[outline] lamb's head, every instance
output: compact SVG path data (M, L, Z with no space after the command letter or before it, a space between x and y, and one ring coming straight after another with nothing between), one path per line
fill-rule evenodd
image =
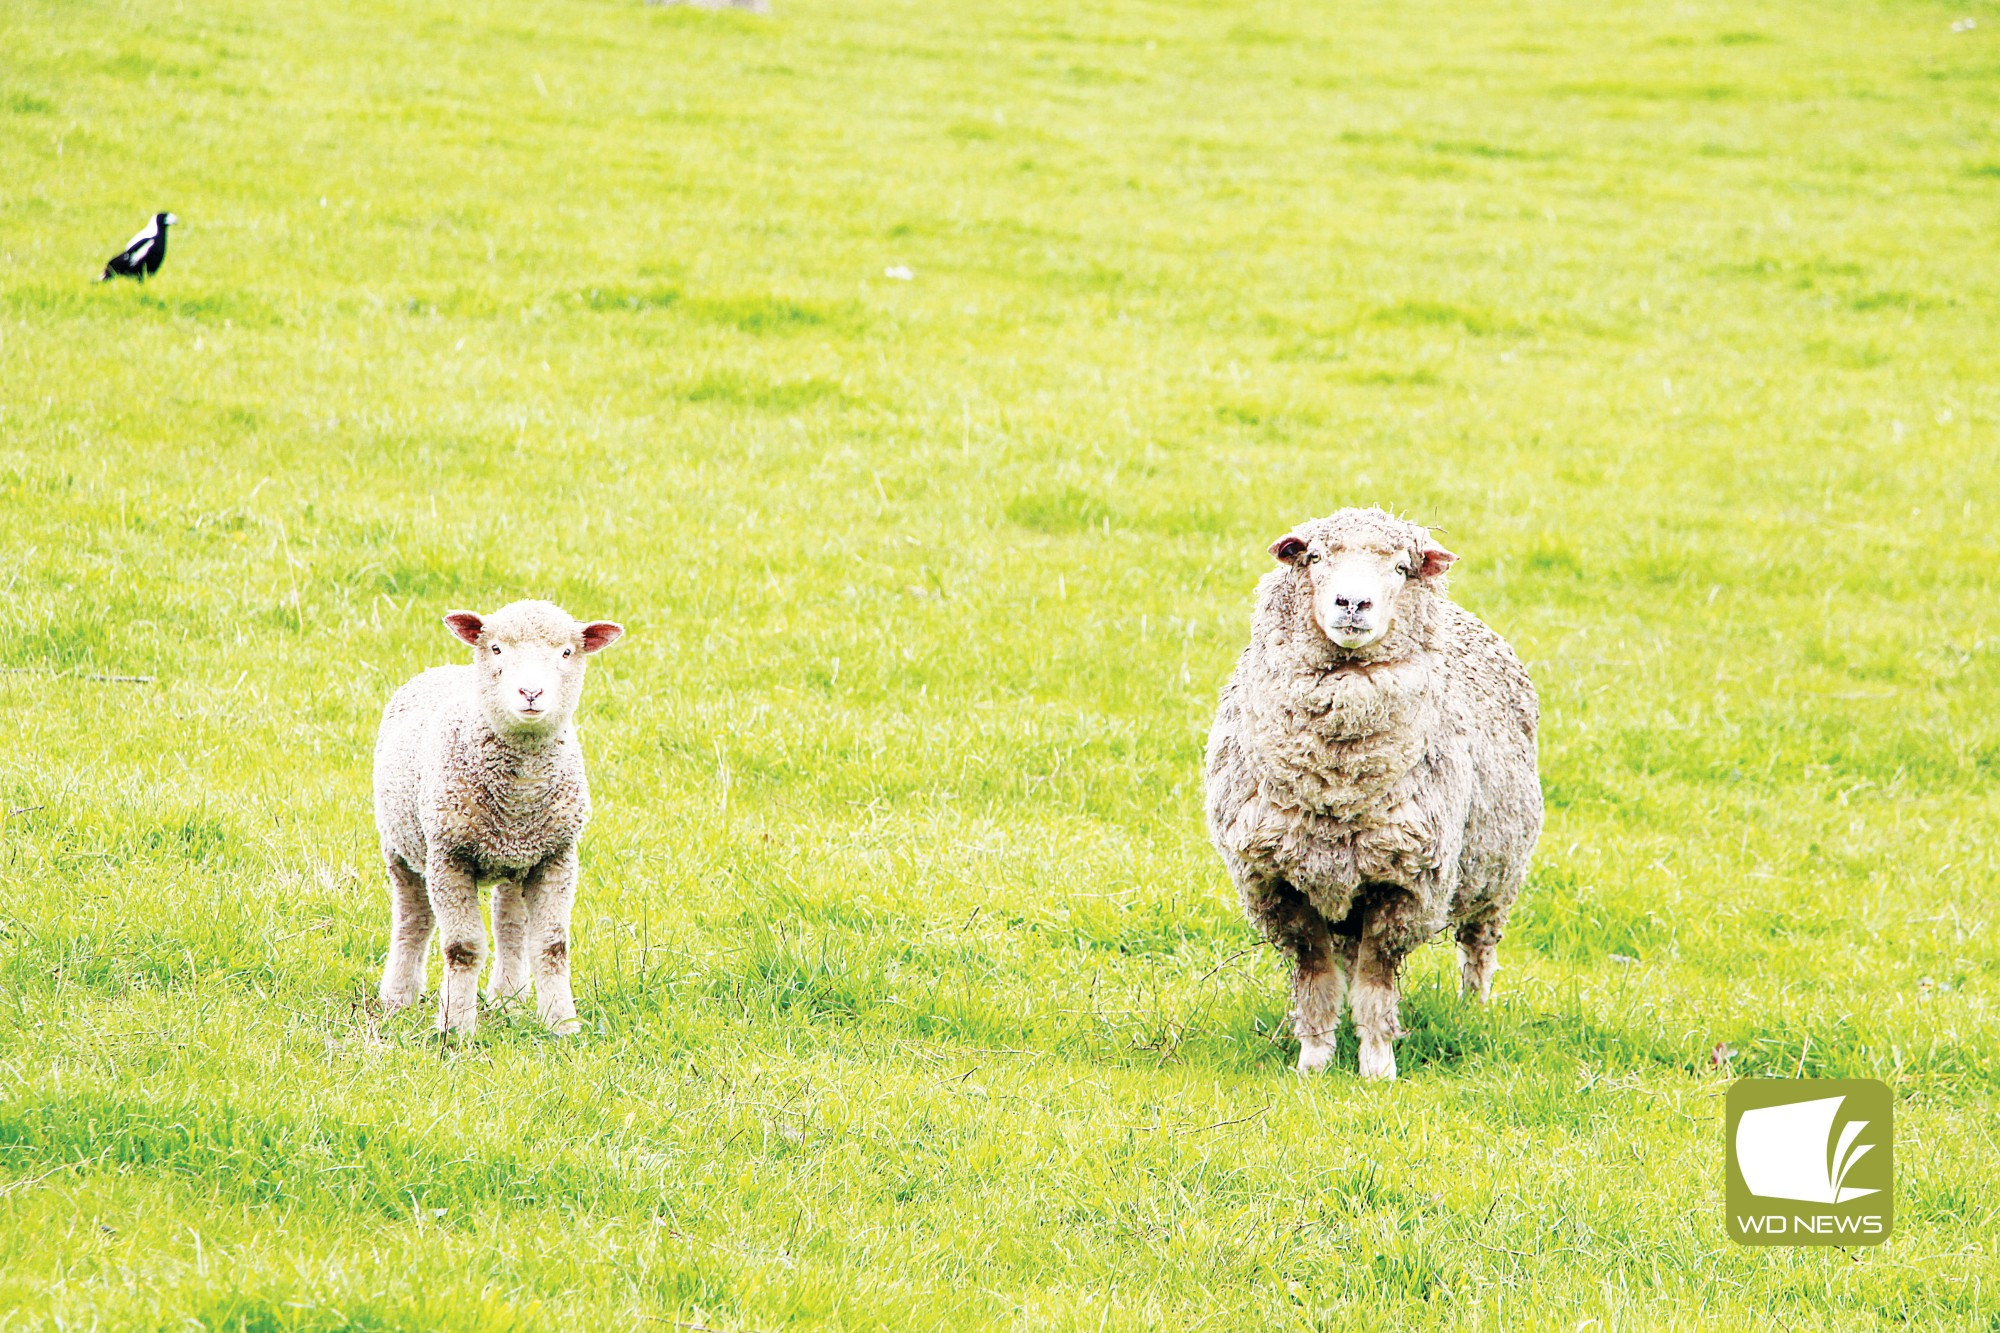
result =
M1297 526L1270 546L1270 555L1293 570L1309 596L1312 621L1331 644L1346 653L1361 654L1383 643L1396 631L1410 626L1422 612L1421 599L1443 590L1445 572L1457 557L1434 543L1427 529L1376 509L1347 509Z
M467 611L451 611L443 619L454 634L475 648L474 668L481 705L490 725L500 734L526 740L560 734L580 699L587 655L608 647L623 635L623 627L611 621L578 622L560 608L546 601L517 601L486 617Z

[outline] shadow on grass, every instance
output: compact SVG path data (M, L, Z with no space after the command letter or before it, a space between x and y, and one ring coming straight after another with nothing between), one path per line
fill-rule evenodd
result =
M194 1304L187 1312L187 1323L194 1327L244 1333L396 1333L413 1328L448 1328L473 1333L520 1333L546 1326L546 1315L535 1300L525 1309L497 1296L461 1294L400 1299L388 1295L353 1299L346 1293L330 1293L324 1302L301 1302L297 1288L287 1287L276 1296L237 1291L213 1295Z
M834 382L818 377L795 380L769 380L728 372L708 376L684 388L680 395L689 402L785 411L792 411L822 403L841 405L854 401Z
M1167 536L1224 535L1237 526L1219 511L1202 503L1168 503L1149 506L1113 505L1108 499L1075 486L1025 492L1007 503L1003 512L1010 522L1029 531L1054 536L1121 531L1145 531Z
M787 335L819 330L848 334L864 331L868 319L860 306L852 302L819 303L766 294L719 297L691 296L672 286L609 284L578 289L556 298L562 303L600 314L643 314L668 310L680 318L733 329L756 336Z
M385 1106L381 1122L371 1123L308 1112L296 1114L217 1100L210 1089L163 1096L101 1090L36 1090L0 1102L0 1146L13 1151L12 1163L34 1167L79 1164L77 1170L137 1170L199 1182L224 1196L259 1204L311 1204L406 1219L413 1207L459 1207L483 1201L559 1198L630 1208L649 1202L658 1192L608 1178L593 1165L531 1142L487 1142L476 1155L414 1131L397 1120L404 1108ZM572 1107L570 1128L588 1108Z

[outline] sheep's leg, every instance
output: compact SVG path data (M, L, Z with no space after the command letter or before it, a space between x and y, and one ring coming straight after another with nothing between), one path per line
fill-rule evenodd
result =
M1353 1011L1359 1046L1358 1071L1363 1078L1392 1080L1397 1074L1393 1043L1400 1034L1396 964L1364 936L1358 945L1356 974L1353 985Z
M1461 995L1484 1003L1489 1000L1494 976L1497 971L1497 945L1501 937L1504 921L1500 916L1489 916L1478 920L1462 923L1455 934L1461 953Z
M577 874L577 859L573 848L545 859L529 875L522 886L527 912L527 951L533 972L539 1017L553 1032L570 1036L579 1030L571 988L569 965L569 926Z
M1301 1045L1297 1069L1302 1073L1314 1072L1331 1064L1336 1053L1337 1033L1348 994L1349 970L1341 939L1328 934L1323 921L1319 922L1319 939L1311 952L1296 955L1292 992L1292 1020L1294 1032Z
M1255 895L1258 919L1267 936L1293 963L1290 1022L1301 1047L1297 1067L1302 1074L1325 1068L1334 1059L1337 1031L1347 990L1347 973L1337 938L1332 935L1323 916L1304 896L1288 885L1276 884Z
M1357 962L1358 940L1355 936L1334 934L1331 938L1333 953L1333 962L1338 978L1335 1004L1336 1022L1339 1014L1346 1010L1352 995L1352 985Z
M385 857L390 884L392 923L390 946L378 994L384 1012L393 1012L416 1001L425 990L427 953L435 923L424 878L392 853Z
M1398 971L1405 955L1422 937L1415 918L1416 899L1398 891L1369 906L1357 945L1352 990L1353 1015L1359 1042L1359 1073L1363 1078L1393 1080L1397 1074L1393 1042L1403 1034L1399 1019Z
M527 911L522 884L512 881L501 881L495 885L492 900L492 914L495 949L495 962L486 993L489 1004L495 1005L526 995L530 982L526 945Z
M430 905L438 924L446 975L441 988L437 1027L440 1032L458 1031L469 1035L475 1030L479 974L486 952L486 934L479 910L476 881L470 866L455 858L434 855L427 868Z

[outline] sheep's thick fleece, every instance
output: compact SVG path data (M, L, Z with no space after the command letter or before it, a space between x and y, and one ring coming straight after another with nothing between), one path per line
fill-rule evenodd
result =
M1341 1009L1351 990L1363 1075L1393 1078L1397 969L1407 953L1451 924L1464 951L1463 987L1483 999L1490 987L1496 943L1525 877L1543 817L1536 765L1537 698L1518 657L1496 633L1447 598L1443 571L1455 557L1437 547L1425 529L1377 510L1346 510L1300 526L1271 548L1282 562L1259 581L1251 639L1223 692L1207 752L1207 823L1248 916L1295 964L1293 1021L1305 1070L1328 1062ZM1382 571L1387 631L1361 648L1342 648L1324 625L1330 604L1359 627L1370 612L1366 593L1331 599L1314 581L1324 568L1355 559Z

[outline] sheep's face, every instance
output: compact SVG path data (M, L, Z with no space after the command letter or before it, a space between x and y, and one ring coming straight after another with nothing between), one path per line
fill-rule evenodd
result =
M516 602L485 618L472 612L454 611L443 617L455 635L475 648L474 665L482 707L490 724L500 733L526 738L558 734L569 721L581 696L586 656L609 646L623 634L622 627L612 621L579 622L548 602Z
M1363 652L1381 642L1407 613L1409 599L1423 583L1435 583L1457 557L1432 543L1423 529L1391 519L1392 524L1340 525L1326 522L1304 525L1271 545L1272 557L1299 570L1311 588L1311 617L1331 644L1348 653Z

